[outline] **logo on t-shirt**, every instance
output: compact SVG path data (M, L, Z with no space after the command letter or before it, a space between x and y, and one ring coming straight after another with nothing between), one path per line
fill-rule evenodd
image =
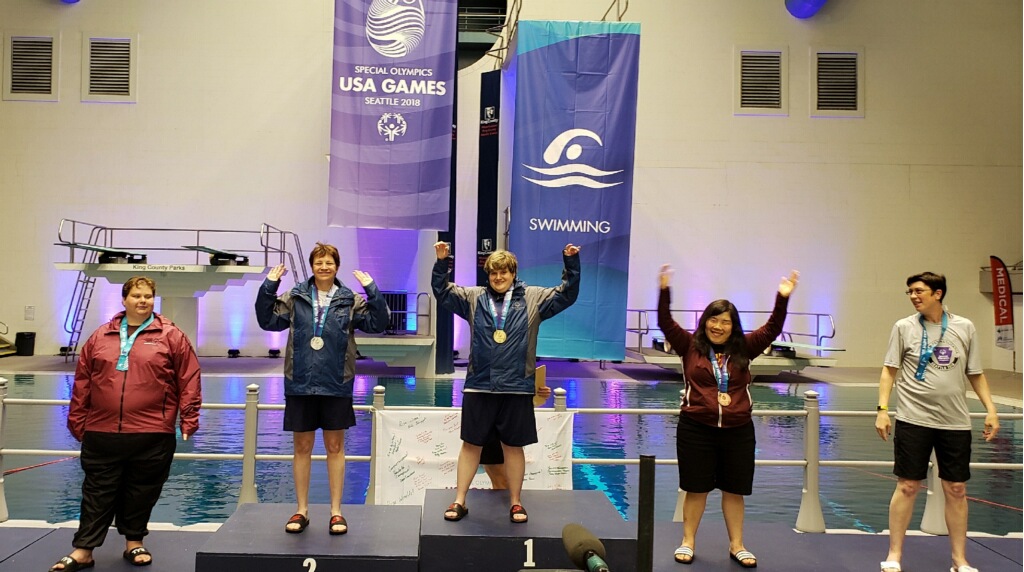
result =
M940 370L945 371L952 369L958 362L959 358L954 347L942 345L936 347L932 355L930 363Z

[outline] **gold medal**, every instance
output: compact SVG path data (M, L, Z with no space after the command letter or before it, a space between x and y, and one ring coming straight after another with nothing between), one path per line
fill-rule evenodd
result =
M506 334L503 330L499 329L493 333L493 338L496 343L501 344L505 342L507 338Z
M731 402L731 398L728 393L723 393L721 391L718 395L718 401L721 406L729 406Z
M316 336L310 339L310 345L313 350L318 350L322 349L324 345L324 341L322 337Z

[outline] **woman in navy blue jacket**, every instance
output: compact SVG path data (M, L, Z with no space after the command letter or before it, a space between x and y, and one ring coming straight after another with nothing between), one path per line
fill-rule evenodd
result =
M564 267L561 285L551 288L528 286L517 278L517 260L512 253L502 250L492 253L485 262L489 285L485 287L462 287L448 281L448 243L439 242L434 245L437 258L432 273L432 288L439 305L467 320L471 333L471 346L462 406L461 438L463 442L458 461L456 499L443 514L446 520L459 521L468 513L464 500L479 463L482 446L495 435L500 439L504 456L510 496L510 520L514 523L525 523L528 517L520 498L525 469L524 446L538 442L532 398L535 392L536 343L540 323L572 305L578 296L580 275L579 247L569 244L563 250Z
M306 282L299 284L281 297L277 296L280 279L287 272L283 264L272 268L259 290L255 306L258 323L262 329L270 331L289 331L284 363L286 409L283 428L294 433L293 471L297 501L297 511L287 522L285 530L290 533L301 533L308 525L308 494L312 451L317 429L322 429L327 458L331 503L330 534L345 534L349 527L341 512L345 465L344 448L344 430L355 425L352 396L356 351L354 332L356 328L369 333L382 333L388 324L389 311L383 297L369 274L356 270L352 273L365 290L366 298L354 293L336 278L341 257L334 246L318 243L308 257L314 276Z

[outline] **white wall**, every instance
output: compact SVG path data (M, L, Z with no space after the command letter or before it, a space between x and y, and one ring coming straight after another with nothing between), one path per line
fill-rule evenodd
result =
M866 0L830 3L808 22L791 18L781 2L738 0L645 0L632 2L625 19L641 22L641 61L629 307L654 307L656 269L662 261L674 264L677 305L700 307L716 297L728 297L743 309L767 308L779 276L793 267L803 271L793 310L830 312L836 317L843 365L878 365L892 321L913 311L903 295L905 277L924 268L948 274L950 308L978 324L985 366L1011 370L1011 353L993 347L991 297L978 293L977 270L995 253L1009 263L1022 259L1021 4L1015 0ZM299 233L306 248L323 239L342 248L342 278L359 266L388 288L427 289L434 233L413 233L389 252L375 232L325 227L333 1L88 0L67 6L55 0L0 1L0 32L58 31L63 35L59 103L0 102L0 318L12 331L38 331L36 353L56 353L73 277L52 267L67 254L53 244L61 217L115 226L258 229L262 221ZM82 32L140 34L139 104L84 104L79 101ZM808 118L808 50L813 46L864 48L866 118L845 120ZM732 116L733 46L788 45L791 98L788 118ZM255 284L207 295L200 303L204 335L197 341L201 355L221 355L230 346L259 356L271 342L250 316ZM486 60L459 74L459 259L473 261L478 73L494 66ZM521 19L597 19L606 2L524 0ZM105 285L86 330L118 307L118 289ZM473 281L472 264L462 263L459 281ZM35 321L23 321L24 306L36 306ZM1022 297L1014 297L1018 321Z

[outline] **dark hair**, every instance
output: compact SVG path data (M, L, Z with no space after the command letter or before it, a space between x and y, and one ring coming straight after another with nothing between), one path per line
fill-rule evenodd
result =
M731 363L741 370L749 365L749 358L746 353L746 344L738 310L729 300L721 299L711 303L706 307L699 320L694 336L693 346L702 355L707 355L712 345L706 334L706 324L709 319L724 313L729 313L732 324L732 330L730 336L725 342L724 353L728 355Z
M325 256L332 256L336 266L340 266L340 257L339 252L335 246L317 242L316 245L309 254L309 263L312 268L315 259Z
M122 286L122 297L123 299L127 298L131 290L136 287L143 286L148 287L152 292L155 297L157 290L155 282L150 278L143 276L135 276L128 279Z
M931 272L918 273L907 278L906 284L908 287L915 282L923 282L934 291L941 291L940 302L943 301L947 291L946 279L944 275Z

